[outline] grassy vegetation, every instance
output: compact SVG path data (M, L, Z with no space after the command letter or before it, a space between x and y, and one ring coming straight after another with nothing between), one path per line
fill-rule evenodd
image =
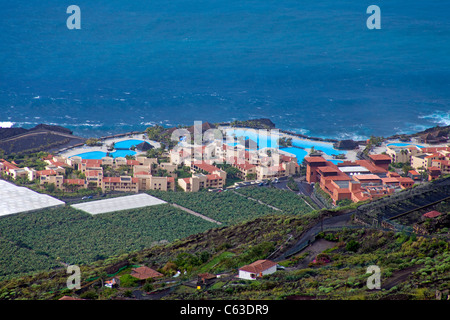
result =
M31 213L17 214L0 218L0 234L2 259L3 263L0 272L0 278L33 271L45 270L60 266L60 262L75 264L91 263L118 254L147 248L161 241L172 241L216 227L217 225L191 215L168 204L96 215L91 215L68 206L60 208L46 209ZM280 214L280 212L231 192L215 193L203 192L195 193L151 191L149 193L169 202L173 202L217 220L227 225L231 225L266 215ZM311 211L309 207L298 198L296 214ZM269 191L274 200L277 196L277 190ZM288 204L294 207L294 197ZM19 262L27 260L26 264Z
M317 206L311 202L308 202L303 195L298 195L294 193L289 191L272 188L250 187L242 188L235 191L241 194L261 201L267 204L275 207L281 209L284 213L293 214L302 214L307 213L312 211L311 207L312 205L315 210ZM307 203L311 203L310 207Z
M444 291L450 289L450 250L448 241L398 233L366 229L351 230L345 229L332 233L326 233L319 237L331 242L331 247L320 253L303 252L280 263L288 268L254 281L250 281L234 278L239 267L261 258L265 258L286 241L291 233L296 239L307 226L318 221L318 217L304 216L269 216L224 228L217 228L164 245L160 245L82 266L83 286L88 285L81 295L90 299L110 299L116 297L132 296L131 290L155 290L163 288L176 270L187 271L177 278L178 284L164 299L283 299L290 297L308 297L314 299L419 299L435 299L435 290ZM55 299L66 293L75 294L64 289L67 274L63 270L41 273L0 283L0 299L36 298ZM132 264L145 264L166 275L163 279L138 286L129 276L125 276L125 286L119 289L111 289L99 287L99 281L87 284L87 279L104 274L104 270L118 261L128 260ZM182 284L197 279L197 274L204 272L219 273L223 276L208 287L198 290ZM371 290L367 288L367 281L370 275L367 271L369 265L378 265L381 270L381 290ZM124 270L121 274L126 275L130 271Z
M269 207L246 198L229 191L218 193L203 191L194 193L178 192L167 192L156 190L151 190L147 193L171 203L175 203L211 218L224 224L229 225L270 214L277 214L281 213Z
M345 230L334 234L338 239L335 243L335 247L317 256L326 256L325 262L304 264L305 253L281 263L290 267L287 271L279 271L255 281L246 281L235 279L218 282L207 290L193 293L176 292L165 299L284 299L290 296L308 297L316 299L434 299L436 289L443 291L450 289L450 259L449 242L404 235L391 232L385 232L362 229L358 231ZM381 290L368 290L367 281L371 274L366 272L369 265L378 265L381 270ZM347 243L361 243L358 248L351 246L347 247Z
M82 283L85 298L102 299L108 299L112 297L124 297L130 288L116 289L102 288L100 279L110 267L118 262L126 260L135 265L146 265L166 275L160 282L151 283L154 289L163 288L166 281L178 270L188 270L187 275L182 274L177 280L184 281L194 278L201 272L234 272L236 268L252 262L256 259L265 257L288 238L288 234L298 235L304 230L305 226L313 222L316 218L308 216L303 217L267 215L254 220L229 227L207 229L204 233L194 234L183 239L137 251L126 249L127 253L123 253L87 264L81 265ZM73 291L66 289L67 274L65 268L37 273L0 282L0 299L56 299L65 294L73 295ZM118 276L129 273L129 270L124 270ZM189 293L193 290L184 290Z
M3 217L0 221L0 234L2 262L0 272L0 277L5 277L17 273L49 269L58 265L58 261L73 264L90 263L100 259L104 259L112 255L144 249L163 241L172 241L218 226L199 218L192 216L168 204L155 206L96 215L91 215L69 207L47 209L32 213L26 213Z

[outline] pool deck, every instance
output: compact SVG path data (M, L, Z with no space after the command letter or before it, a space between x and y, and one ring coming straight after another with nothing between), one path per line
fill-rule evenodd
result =
M107 152L107 145L113 142L117 143L117 142L135 139L146 141L156 148L160 148L160 142L155 141L144 138L142 133L138 134L134 134L129 136L117 138L111 138L102 140L103 144L102 146L97 146L93 147L85 146L78 147L59 153L59 155L66 157L74 156L82 153L96 151ZM308 143L314 143L316 149L320 150L320 145L324 145L329 148L334 149L332 142L311 140L287 134L283 132L279 132L278 136L281 137L294 139L298 141L304 141ZM348 160L353 161L358 160L357 155L358 151L362 150L366 147L360 144L359 149L351 150L335 150L339 153L345 151L346 158L343 160ZM378 147L375 147L371 153L375 154L379 154L386 151L387 145L393 143L405 143L399 140L387 140ZM417 145L418 144L425 147L432 147L447 146L447 144L432 145L413 140L411 144ZM247 128L242 128L220 127L221 130L231 130L240 129L244 130ZM332 156L325 153L322 156L327 160L334 160ZM309 153L310 148L303 149ZM290 153L286 151L279 150L283 153ZM259 132L264 134L264 131Z
M324 141L318 141L287 134L287 133L279 131L279 134L273 136L279 136L280 138L284 137L285 138L291 138L300 141L304 141L310 143L314 143L317 150L320 150L320 145L323 145L329 148L334 149L332 142ZM358 150L336 150L336 154L341 153L344 151L346 156L344 160L348 160L353 161L357 160L357 154ZM246 128L235 128L226 126L218 128L224 130L238 130L240 129L245 130ZM327 160L336 160L330 155L324 153L322 157ZM257 129L252 129L259 133L267 135L265 130L258 131ZM282 153L288 154L289 152L281 150L279 151ZM310 148L303 149L309 153ZM247 128L247 129L251 130L251 128Z
M136 134L128 136L117 138L111 138L102 140L103 146L94 146L92 147L84 145L84 146L73 148L69 150L59 153L59 155L68 158L82 153L95 151L108 152L107 145L109 145L113 142L115 143L123 141L135 139L145 141L152 145L155 148L160 148L160 143L156 141L150 140L146 138L143 138L143 134Z
M375 147L372 151L372 153L376 153L374 154L385 152L388 144L397 143L405 143L405 142L398 140L385 140L379 147ZM415 145L419 145L426 148L429 147L444 147L448 146L448 143L435 144L431 144L423 143L413 138L411 142L407 142L408 144Z

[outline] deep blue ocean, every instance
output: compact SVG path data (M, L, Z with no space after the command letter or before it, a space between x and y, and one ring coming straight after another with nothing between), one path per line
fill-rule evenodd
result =
M294 0L188 0L157 1L131 0L72 0L10 1L0 0L0 122L29 127L42 123L62 125L83 136L95 136L141 129L156 123L171 126L179 124L192 125L195 120L218 122L264 117L269 118L280 128L319 137L346 138L364 138L371 135L386 136L398 133L409 133L439 124L450 124L450 2L446 0L416 1ZM381 30L369 30L366 26L367 6L377 4L381 10ZM66 27L67 7L74 4L81 8L81 30L70 30Z

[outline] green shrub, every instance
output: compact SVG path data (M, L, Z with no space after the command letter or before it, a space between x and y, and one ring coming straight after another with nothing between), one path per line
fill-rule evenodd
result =
M120 278L120 286L123 287L129 288L130 287L136 287L138 283L138 280L132 276L128 274L126 274L121 277Z
M346 245L346 249L347 251L356 252L359 248L360 247L360 243L358 241L354 240L350 240Z

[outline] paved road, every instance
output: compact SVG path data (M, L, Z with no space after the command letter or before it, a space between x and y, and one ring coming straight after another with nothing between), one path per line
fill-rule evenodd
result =
M280 261L293 254L302 246L304 242L309 240L312 241L315 239L315 235L320 231L322 227L342 227L348 225L350 221L352 214L356 212L351 210L351 212L344 214L324 219L323 222L319 222L303 234L291 248L280 256L274 259L274 261Z

